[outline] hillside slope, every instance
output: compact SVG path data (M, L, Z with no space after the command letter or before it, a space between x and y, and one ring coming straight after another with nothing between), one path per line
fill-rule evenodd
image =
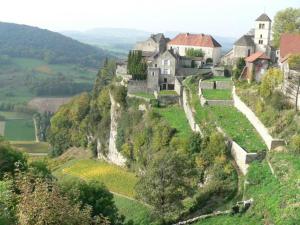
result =
M108 52L98 48L84 44L58 33L47 30L25 25L21 25L10 23L6 23L0 22L0 55L7 55L13 57L18 57L42 59L50 63L55 63L59 64L68 63L78 64L91 67L99 67L106 56L110 56Z

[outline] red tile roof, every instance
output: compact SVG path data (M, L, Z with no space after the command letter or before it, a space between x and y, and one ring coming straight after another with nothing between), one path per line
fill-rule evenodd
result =
M172 45L182 45L191 46L208 47L212 47L210 48L217 47L221 47L221 46L212 36L203 34L197 34L181 33L183 34L179 34L167 44Z
M280 45L280 55L281 59L285 58L290 54L300 54L300 34L284 34L281 36Z
M264 54L266 53L261 52L258 52L254 53L248 57L245 58L245 61L248 62L252 63L253 62L257 60L258 59L270 60L270 59L269 57Z

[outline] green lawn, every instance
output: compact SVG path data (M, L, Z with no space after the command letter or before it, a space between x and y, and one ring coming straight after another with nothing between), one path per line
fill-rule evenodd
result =
M30 153L49 153L50 149L50 145L48 143L44 142L29 142L15 141L10 143L18 149L23 152Z
M155 108L156 111L169 123L171 127L176 128L179 137L188 138L192 132L189 125L187 120L185 114L184 110L179 106L168 106L170 107L160 108Z
M213 81L211 82L216 81L231 81L231 77L217 76L215 76L207 80L204 81Z
M119 167L112 164L109 164L103 161L94 160L90 160L86 159L87 160L73 160L65 164L60 168L54 172L54 175L61 179L78 178L86 180L90 180L94 179L103 182L108 189L113 192L121 194L126 196L133 197L135 196L134 188L137 181L137 176L133 173L129 172L124 168Z
M231 90L223 89L206 89L201 91L204 97L205 98L209 100L231 100L232 98Z
M161 90L159 93L159 95L178 95L176 91L172 90Z
M7 111L0 111L0 116L3 116L6 120L17 119L28 119L32 118L32 114L23 113L19 112Z
M185 84L191 92L192 96L190 100L190 103L194 108L196 112L195 117L196 122L201 125L205 122L217 123L224 131L224 132L241 146L249 152L254 152L266 149L264 142L251 124L245 116L234 107L228 106L212 106L202 107L198 97L198 93L197 84L192 82L189 77L185 82Z
M135 93L134 95L145 98L151 99L155 99L155 98L154 94L150 94L145 92L137 92L139 93Z
M133 224L142 225L149 225L151 224L150 219L150 210L146 206L141 203L137 201L128 199L124 197L118 195L114 195L114 200L120 214L124 215L126 217L126 221L124 222L131 220L135 223Z
M4 135L7 140L14 141L34 141L35 139L35 131L33 121L32 119L14 119L10 120L6 120L5 129L5 135Z

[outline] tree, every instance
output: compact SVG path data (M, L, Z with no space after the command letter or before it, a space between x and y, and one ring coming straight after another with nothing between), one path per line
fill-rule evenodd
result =
M27 161L25 157L22 153L15 150L8 144L6 143L0 142L0 180L2 179L6 172L7 173L14 174L14 173L17 168L21 170L23 170L27 169Z
M186 49L186 56L191 57L204 57L205 54L202 49L199 49L190 48Z
M242 73L244 68L246 65L245 60L243 58L239 58L237 61L235 66L233 70L233 74L235 79L238 80L240 78L241 74Z
M263 77L262 80L259 91L261 96L266 99L266 98L270 97L277 87L282 83L283 79L283 75L281 70L276 68L270 68Z
M52 225L90 225L95 224L104 225L108 224L108 220L102 217L92 217L91 208L86 206L82 207L79 203L74 203L67 197L62 194L58 186L54 183L45 181L39 178L35 178L29 175L22 175L17 178L16 183L19 193L19 202L17 206L17 215L19 224L26 225L41 225L45 224Z
M189 195L193 189L194 185L193 180L195 173L194 166L189 158L172 151L163 151L156 155L156 156L146 169L145 174L143 174L136 187L138 197L143 201L153 206L153 212L161 221L164 224L183 208L182 201L185 197Z
M288 8L286 9L278 12L275 17L273 26L273 30L274 44L277 48L279 45L280 39L282 34L285 33L299 33L300 31L300 8Z
M142 51L130 51L128 55L128 62L127 66L128 74L132 75L132 78L135 80L145 80L147 77L147 64L145 60L143 59L142 55Z
M97 216L103 216L109 219L112 225L120 225L124 224L124 217L119 215L118 210L115 205L113 195L109 191L103 184L98 181L92 181L88 182L82 181L73 181L67 182L62 184L62 188L67 195L77 203L81 204L82 209L86 206L91 206L91 213L92 217Z

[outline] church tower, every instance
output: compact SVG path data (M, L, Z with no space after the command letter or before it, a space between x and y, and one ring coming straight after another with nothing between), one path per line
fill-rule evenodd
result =
M270 55L270 49L271 33L271 29L272 21L268 16L268 15L264 13L256 19L255 24L255 31L254 42L256 46L256 51L260 51L264 52L268 55Z

